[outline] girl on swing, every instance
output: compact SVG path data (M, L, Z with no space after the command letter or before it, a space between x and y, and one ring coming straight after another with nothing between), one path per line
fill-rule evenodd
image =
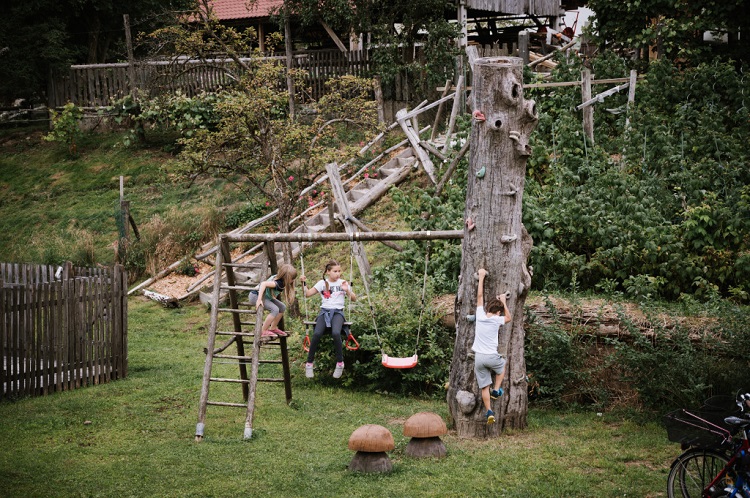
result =
M262 312L260 308L265 307L270 313L263 323L261 337L274 338L278 336L287 336L288 334L278 328L280 322L286 309L286 305L278 299L283 292L285 302L291 304L295 298L295 280L297 276L297 270L290 264L283 264L278 269L277 273L259 284L258 289L249 291L249 299L250 305L256 305L256 312Z
M326 330L330 330L333 338L337 363L333 374L333 378L340 378L344 369L343 353L342 330L345 320L344 313L345 299L347 295L351 301L355 302L357 298L351 287L350 283L341 279L342 269L337 261L331 260L325 266L323 278L310 288L306 287L306 279L304 275L300 276L305 297L310 297L319 293L322 299L320 312L316 320L313 336L310 343L305 372L307 378L314 378L314 357L319 343Z

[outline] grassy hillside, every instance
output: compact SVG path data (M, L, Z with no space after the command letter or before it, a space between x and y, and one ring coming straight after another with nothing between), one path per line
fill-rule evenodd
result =
M115 217L119 203L120 176L124 176L124 196L131 204L131 213L138 226L145 225L156 216L168 216L171 210L179 210L180 216L186 220L221 218L216 212L243 200L231 183L220 181L189 186L170 175L167 165L171 155L157 147L142 149L121 147L119 135L101 134L87 135L79 147L80 157L71 160L64 146L42 141L43 131L38 129L4 130L0 136L0 260L14 262L57 263L68 259L81 264L111 264L114 259L113 243L119 238ZM195 239L203 238L203 234L196 234Z

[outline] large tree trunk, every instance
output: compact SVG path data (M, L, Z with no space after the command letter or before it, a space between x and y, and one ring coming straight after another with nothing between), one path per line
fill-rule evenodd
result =
M447 396L450 413L460 437L478 438L497 437L504 428L525 428L528 403L524 348L523 307L531 281L526 262L533 243L522 223L522 196L524 187L526 162L530 152L528 139L538 120L534 101L524 101L522 87L522 59L509 57L477 58L474 68L473 94L475 103L471 140L461 271L456 299L456 337ZM474 323L465 317L476 314L477 270L483 267L489 272L485 284L485 298L509 292L508 304L513 320L500 329L499 350L507 359L504 383L505 395L491 403L500 423L486 426L485 412L474 374L474 356L471 348L474 338Z

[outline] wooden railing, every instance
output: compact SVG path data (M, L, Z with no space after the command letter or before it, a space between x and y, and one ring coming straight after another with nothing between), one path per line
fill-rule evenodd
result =
M127 377L127 274L119 264L113 270L63 267L1 263L0 268L0 357L3 361L3 367L0 371L0 399L24 395L45 395L55 391L69 390Z

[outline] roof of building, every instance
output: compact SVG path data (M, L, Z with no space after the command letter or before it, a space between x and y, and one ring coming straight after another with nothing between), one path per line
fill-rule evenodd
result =
M219 20L226 20L268 17L274 11L283 5L283 0L257 0L248 2L248 0L212 0L213 10ZM253 4L248 8L247 3Z

